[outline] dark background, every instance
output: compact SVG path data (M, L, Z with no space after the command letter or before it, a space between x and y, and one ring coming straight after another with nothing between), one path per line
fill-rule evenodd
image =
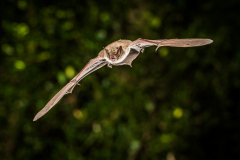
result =
M173 0L136 0L130 1L116 0L112 1L100 0L96 1L62 0L53 1L49 0L1 0L1 20L0 91L0 159L18 160L23 159L45 160L62 159L78 160L91 159L147 159L188 160L222 160L240 158L240 105L239 101L240 83L240 52L239 37L240 21L239 0L230 0L226 1L218 0L207 1ZM88 61L96 56L102 48L110 43L119 39L127 39L134 40L138 38L155 39L186 38L209 38L215 41L211 45L191 48L180 48L162 47L155 53L155 47L147 48L133 63L133 67L125 66L115 67L111 69L106 66L86 77L72 93L67 95L48 113L36 122L32 121L37 112L76 74L83 68Z

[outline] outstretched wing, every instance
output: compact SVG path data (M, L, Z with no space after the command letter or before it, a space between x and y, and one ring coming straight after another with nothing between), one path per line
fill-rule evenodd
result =
M194 39L196 38L190 39L168 39L158 40L154 40L142 39L140 38L132 42L129 46L130 48L138 50L144 49L145 47L156 46L157 46L156 51L159 47L163 46L178 47L192 47L201 46L209 44L213 42L211 39Z
M146 47L155 46L157 46L156 50L156 52L158 48L162 46L179 47L192 47L201 46L209 44L213 42L211 39L169 39L157 40L153 40L143 39L139 38L131 43L128 47L129 52L128 55L121 63L115 65L129 65L131 66L132 61L138 56L140 52L143 52Z
M38 112L36 116L34 117L33 121L35 121L37 120L44 115L53 107L57 104L57 103L65 94L72 93L72 91L77 84L78 86L78 82L84 78L86 76L91 73L107 64L107 62L105 58L100 57L96 57L96 58L90 60L87 65L83 68L79 74L78 74L67 84L50 100L42 110Z

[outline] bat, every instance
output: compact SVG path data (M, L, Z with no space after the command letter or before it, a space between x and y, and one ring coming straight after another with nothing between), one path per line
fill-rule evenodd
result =
M156 52L159 47L163 46L178 47L192 47L201 46L209 44L213 42L211 39L171 39L153 40L149 40L140 38L134 41L128 40L119 40L112 43L108 45L100 51L97 57L93 59L91 59L81 71L68 83L50 100L42 110L38 112L36 116L34 117L33 121L37 120L47 113L51 108L55 106L62 97L66 94L71 93L76 85L79 85L79 81L81 81L84 77L102 67L106 65L112 69L112 65L118 66L121 65L131 65L133 60L142 52L143 52L146 47L156 46Z

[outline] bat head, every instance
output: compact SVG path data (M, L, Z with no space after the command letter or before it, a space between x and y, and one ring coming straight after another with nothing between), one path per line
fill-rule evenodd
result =
M122 55L123 55L124 51L122 48L122 46L111 46L107 47L103 49L104 54L107 58L113 62L117 61Z
M104 57L105 57L111 61L111 62L115 62L121 58L124 54L126 49L131 42L132 41L126 40L119 40L117 41L116 41L110 44L103 49L99 54L99 56Z

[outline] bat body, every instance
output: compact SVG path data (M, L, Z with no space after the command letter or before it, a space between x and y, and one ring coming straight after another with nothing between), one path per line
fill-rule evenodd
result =
M96 58L90 60L86 66L67 84L50 100L42 110L38 112L33 121L37 120L49 111L65 94L72 93L72 91L76 85L80 85L77 83L84 78L84 77L107 64L111 69L113 65L117 66L122 65L129 65L131 66L132 61L141 53L139 52L143 52L146 47L155 46L157 46L156 50L156 52L159 47L163 46L180 47L192 47L201 46L209 44L213 42L211 39L170 39L156 40L152 40L142 39L140 38L134 41L126 40L119 40L112 43L108 45L104 48L100 52Z

